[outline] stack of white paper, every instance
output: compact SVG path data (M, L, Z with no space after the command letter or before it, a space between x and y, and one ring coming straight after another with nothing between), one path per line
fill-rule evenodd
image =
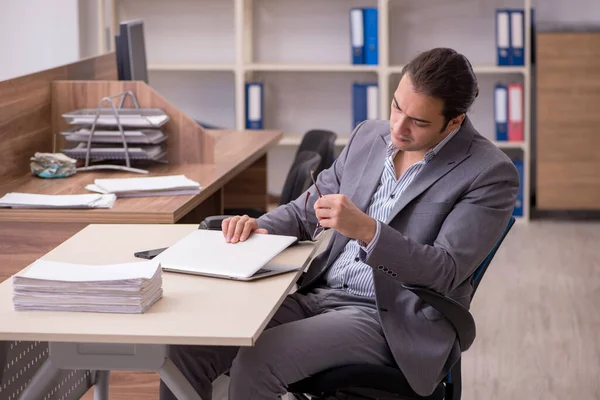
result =
M112 194L88 194L66 195L50 195L23 193L8 193L0 199L0 207L25 208L108 208L112 208L116 199L116 195Z
M13 276L13 303L15 311L67 311L121 313L143 313L162 297L162 269L157 261L146 261L122 264L92 266L40 260L36 260L29 268Z
M113 193L118 197L166 196L183 195L192 195L200 193L201 187L199 183L188 178L183 175L174 175L170 176L164 176L114 179L96 179L93 185L87 185L85 189L101 193Z

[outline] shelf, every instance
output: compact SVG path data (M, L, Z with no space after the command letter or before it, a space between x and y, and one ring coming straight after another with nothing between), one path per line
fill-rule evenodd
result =
M475 74L489 74L512 73L517 73L524 74L527 72L527 68L522 66L506 66L484 65L476 65L473 67ZM402 71L403 65L398 65L396 66L391 66L387 69L390 74L399 73Z
M228 72L232 72L235 70L235 66L232 64L148 64L148 71L212 71L217 72L221 71Z
M284 134L282 139L278 143L279 146L297 146L301 143L302 135L296 134ZM499 141L493 141L494 144L500 148L509 149L525 149L525 143L521 142ZM338 137L335 142L336 146L346 146L349 140L349 137Z
M245 66L245 70L250 71L262 71L285 72L377 72L379 68L377 65L363 65L341 64L250 64Z
M502 149L520 149L525 150L526 146L527 145L523 142L500 141L494 141L493 143L498 147Z
M297 146L301 144L302 135L296 134L284 134L282 139L279 141L278 146ZM347 146L349 139L349 137L338 137L335 142L335 146Z

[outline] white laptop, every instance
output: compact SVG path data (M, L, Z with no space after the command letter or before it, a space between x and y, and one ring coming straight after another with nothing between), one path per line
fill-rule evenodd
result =
M240 280L252 280L296 270L302 267L301 265L280 265L269 263L272 259L296 241L296 237L278 235L262 234L253 234L246 241L233 244L227 243L221 231L200 229L192 232L156 256L154 260L159 261L163 270L168 271L231 279Z

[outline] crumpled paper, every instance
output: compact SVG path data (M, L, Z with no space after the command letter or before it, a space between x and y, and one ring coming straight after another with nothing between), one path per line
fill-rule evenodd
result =
M76 164L77 160L71 158L61 153L42 153L36 152L34 156L30 160L30 165L32 173L36 176L43 178L64 178L76 174Z

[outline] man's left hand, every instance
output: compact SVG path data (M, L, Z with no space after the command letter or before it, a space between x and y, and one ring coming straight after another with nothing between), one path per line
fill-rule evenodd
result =
M377 222L354 205L350 199L344 195L336 194L330 194L322 197L315 202L314 207L317 218L323 228L331 228L336 230L343 235L352 239L357 239L369 244L375 235L377 227Z

